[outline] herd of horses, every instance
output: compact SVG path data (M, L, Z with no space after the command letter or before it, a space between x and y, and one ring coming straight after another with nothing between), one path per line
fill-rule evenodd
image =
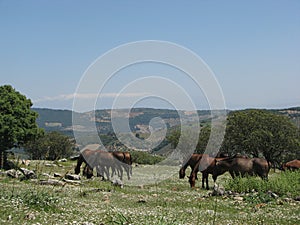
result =
M206 189L209 189L208 180L209 173L211 174L215 183L218 177L228 171L233 179L237 176L244 176L248 175L250 176L257 175L264 179L268 179L268 174L270 169L270 165L265 159L259 158L249 158L245 156L239 155L231 156L233 157L226 156L214 158L206 154L193 154L191 158L182 166L179 172L179 178L185 178L185 171L189 165L191 168L191 173L189 177L189 182L191 187L195 187L195 181L197 178L197 173L200 171L202 174L202 188L205 188L205 181L206 183Z
M77 163L75 170L75 174L80 174L80 167L84 161L85 165L83 172L83 175L90 179L93 175L93 170L96 169L97 175L105 179L105 176L108 180L112 177L117 174L122 181L123 177L123 169L127 173L127 177L129 180L132 175L132 158L130 152L121 152L119 151L109 152L101 150L96 150L84 149L80 154L78 158ZM110 168L112 172L110 177Z
M197 173L200 172L202 173L202 188L205 188L205 182L206 184L206 189L209 189L208 181L208 177L210 173L211 174L215 183L218 177L228 171L233 179L238 176L244 177L247 176L259 176L264 180L268 180L268 174L272 165L266 160L261 158L249 158L246 156L240 155L238 154L230 157L222 155L216 158L210 156L206 154L193 154L179 170L179 178L182 179L185 177L185 172L187 167L191 166L191 172L189 177L189 181L191 188L195 187L195 181L197 178ZM296 170L300 168L300 160L296 159L282 164L280 169L284 171L287 170Z
M218 177L228 171L233 179L237 176L258 176L267 181L271 165L269 162L261 158L250 158L238 154L233 156L223 155L221 154L215 158L205 154L198 154L194 153L191 157L186 160L179 171L179 178L183 180L187 168L190 167L191 171L190 176L188 176L190 185L193 188L197 179L198 172L202 172L202 189L206 187L207 191L209 188L208 179L210 173L215 183ZM128 181L132 175L132 158L130 152L123 152L119 151L109 152L101 150L93 150L85 149L80 153L74 173L79 174L82 163L86 163L83 171L83 175L90 179L93 175L93 170L96 169L97 175L109 180L116 174L122 181L123 177L123 169L127 174ZM295 159L295 160L281 164L281 170L295 170L300 168L300 160Z

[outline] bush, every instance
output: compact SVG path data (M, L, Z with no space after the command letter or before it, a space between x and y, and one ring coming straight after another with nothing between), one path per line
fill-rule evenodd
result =
M228 190L234 191L239 193L244 192L246 193L254 190L260 193L266 193L270 190L280 196L296 197L300 192L300 172L298 171L293 172L289 171L285 171L287 172L282 172L278 174L274 174L274 176L270 177L269 181L265 181L257 177L246 177L244 178L238 177L234 179L230 179L226 182L225 187Z
M163 156L153 155L147 152L136 151L132 151L131 153L132 157L132 161L139 164L147 164L152 165L160 162L165 158L161 157Z

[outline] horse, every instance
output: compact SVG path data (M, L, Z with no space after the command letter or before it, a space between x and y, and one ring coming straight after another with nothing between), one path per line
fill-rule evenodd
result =
M229 157L216 158L208 156L210 155L204 154L203 154L201 158L198 160L193 169L189 177L189 181L191 188L195 187L195 181L197 178L197 173L200 171L202 174L202 187L204 190L205 186L205 182L206 184L206 189L209 190L209 186L208 181L209 174L212 174L215 183L218 175L215 175L215 165L216 167L215 159L222 160L226 159ZM225 156L223 155L218 155L221 156Z
M110 178L109 171L110 167L112 171L112 177L117 173L121 180L123 179L123 167L127 173L128 179L130 179L130 175L132 175L132 160L130 152L108 152L101 150L94 150L86 149L82 152L78 158L77 165L75 169L75 173L78 174L80 173L80 166L84 161L86 165L83 171L83 173L87 178L91 178L93 174L93 169L96 168L98 176L102 176L102 178L105 174L108 180Z
M296 159L293 160L282 164L282 170L287 171L285 170L289 170L293 171L296 170L300 168L300 160Z
M85 150L81 152L78 158L76 167L75 168L75 174L79 174L81 165L84 162L86 165L84 169L84 175L88 176L87 177L87 178L91 178L93 174L93 169L96 168L97 172L97 174L102 176L106 175L107 179L110 179L109 171L110 167L112 169L112 173L116 173L115 172L116 169L121 170L120 165L115 161L117 160L113 155L111 152L107 152L102 150L95 150L85 149Z
M113 156L118 159L121 163L122 168L123 167L127 174L128 180L130 179L130 176L132 176L132 158L130 153L128 152L115 151L111 153L113 154ZM120 175L122 180L123 172L124 171L119 171L122 173Z
M243 177L247 175L252 176L257 175L261 177L262 179L267 180L268 178L268 174L270 169L270 165L267 160L260 158L243 158L237 157L235 158L231 158L223 160L220 160L216 159L215 162L215 168L213 176L217 176L221 175L227 171L228 171L233 179L237 176L241 176Z
M188 166L190 166L192 171L193 171L194 168L199 160L202 158L203 154L200 154L194 153L184 165L180 168L179 173L179 178L182 179L185 177L185 172ZM196 178L197 180L197 177Z

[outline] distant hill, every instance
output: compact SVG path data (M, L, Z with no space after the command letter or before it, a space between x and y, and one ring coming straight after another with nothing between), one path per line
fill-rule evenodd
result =
M113 131L111 120L111 114L114 114L114 120L118 123L126 123L129 119L129 126L132 132L149 133L149 124L152 119L157 117L163 119L167 127L173 127L180 124L180 118L183 118L191 123L199 118L201 123L205 123L211 121L211 114L209 110L199 110L197 115L187 111L180 111L167 109L137 108L131 109L128 119L127 110L126 109L114 110L113 112L110 110L96 110L94 119L92 112L78 113L74 113L79 124L72 124L72 110L62 110L42 108L33 108L39 115L37 122L39 126L47 131L60 131L72 136L72 131L74 130L88 132L90 128L82 126L82 124L88 124L95 123L99 133L104 134L112 133ZM271 109L268 111L288 116L296 125L300 127L300 107L292 107L294 108L282 109Z
M104 134L113 132L111 121L111 113L114 117L114 120L118 123L125 123L129 120L130 129L135 132L145 133L149 133L149 124L152 119L158 117L164 120L167 127L172 127L180 124L180 118L183 118L187 121L194 122L199 117L201 122L205 122L210 121L211 117L210 111L198 111L198 115L187 111L180 111L165 109L139 108L135 108L130 111L129 118L126 109L114 110L96 110L94 119L92 112L78 113L74 113L79 124L72 124L72 110L62 110L42 108L33 108L39 115L37 122L39 126L47 131L59 131L71 134L72 130L80 130L88 132L88 127L83 127L82 124L96 123L97 128L99 133Z
M128 115L128 110L114 110L113 112L110 110L96 110L95 115L91 112L79 113L74 113L70 110L62 110L39 108L32 109L39 114L37 121L39 127L44 128L46 132L53 131L59 131L71 137L74 137L73 131L76 131L76 142L79 149L89 144L99 143L99 135L103 145L104 145L109 149L121 149L126 150L126 148L117 138L114 133L115 133L111 123L111 115L113 115L114 119L118 125L127 125L129 119L129 124L130 130L138 135L138 137L143 139L148 137L150 133L149 126L150 123L154 130L157 123L151 119L156 118L161 118L168 129L168 133L175 127L181 124L180 118L183 118L187 125L193 125L197 119L203 124L210 123L212 117L210 111L206 110L201 110L196 113L166 109L138 108L131 109L129 116ZM268 110L275 113L287 116L300 128L300 107L293 107L295 108ZM172 150L165 139L160 145L153 149L155 151L159 151L159 154L166 154ZM95 124L99 134L90 131L92 131L90 126ZM129 134L124 130L120 129L116 133L123 133L124 137ZM76 123L72 124L72 116L76 117Z

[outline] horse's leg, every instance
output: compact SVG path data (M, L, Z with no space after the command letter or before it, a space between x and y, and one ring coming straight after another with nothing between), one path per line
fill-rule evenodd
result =
M122 180L123 178L123 168L120 164L120 162L117 162L116 165L117 170L119 174L120 179Z
M82 155L81 153L79 157L80 158L78 158L76 167L75 168L75 174L79 174L80 172L80 168L84 160L83 156Z
M195 176L196 178L194 171L191 171L191 173L189 177L189 179L190 187L193 188L195 187Z
M205 174L206 173L202 172L202 187L204 190L205 186L204 187L205 180Z
M108 180L110 180L109 169L110 169L110 165L105 166L103 167L104 171L104 173L105 173Z
M206 173L206 189L209 190L209 186L208 181L209 173Z
M124 167L125 170L127 174L128 180L130 180L130 165L125 164Z
M204 183L206 183L206 189L209 190L208 179L208 175L210 175L206 172L202 172L202 188L205 189L205 187Z

